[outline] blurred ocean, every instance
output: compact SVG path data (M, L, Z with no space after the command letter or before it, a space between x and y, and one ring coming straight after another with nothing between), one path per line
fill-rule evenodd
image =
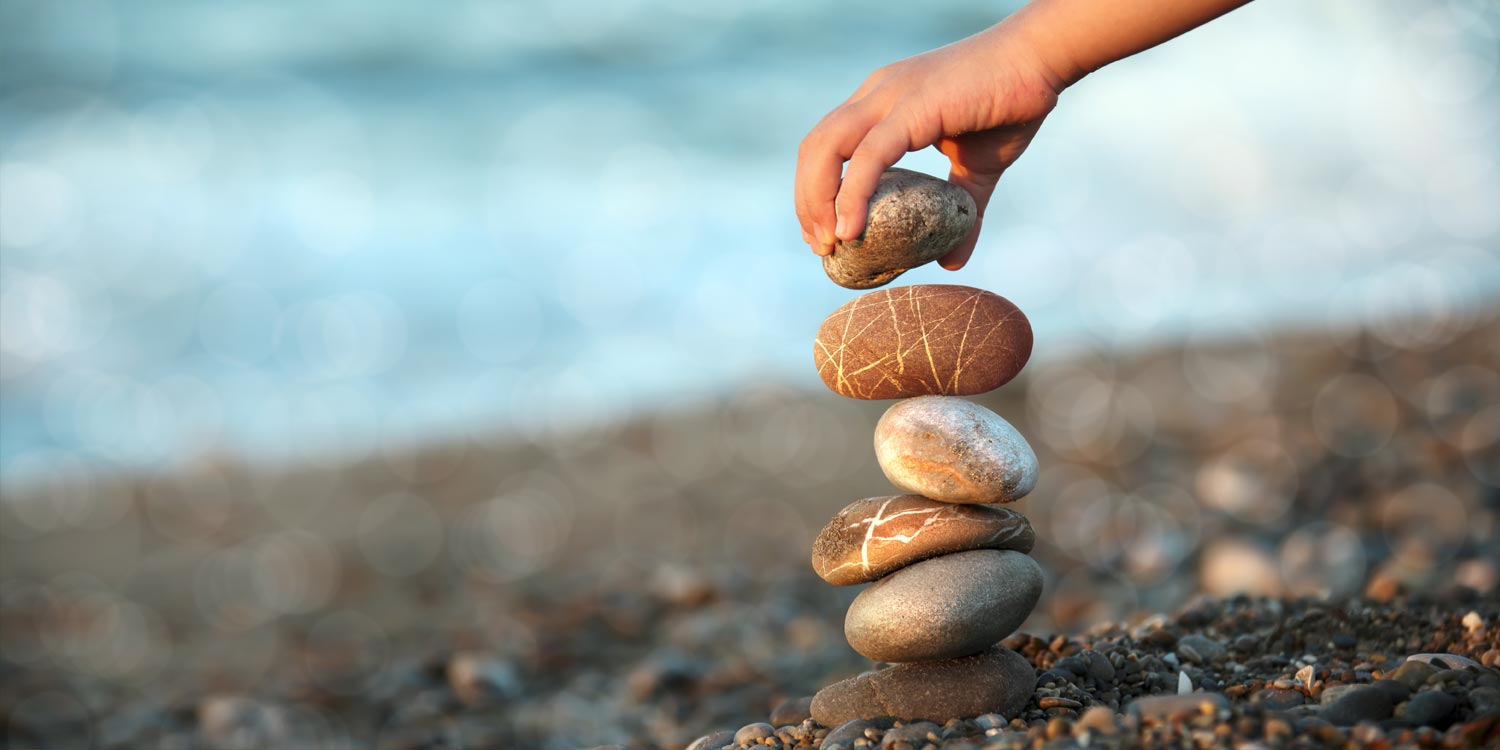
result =
M532 2L0 0L0 468L9 482L81 466L155 467L228 451L264 457L349 456L472 431L553 434L766 382L814 386L810 337L825 314L854 294L830 284L801 240L791 209L792 164L801 135L878 65L957 39L997 20L1010 5L979 0L908 3L653 0ZM985 287L1011 298L1032 317L1041 357L1079 346L1131 346L1162 339L1262 336L1271 328L1366 324L1395 343L1433 344L1492 313L1500 281L1500 6L1488 0L1457 2L1263 0L1170 44L1114 66L1068 92L1030 151L1003 181L974 262L958 275L926 267L897 283L951 282ZM943 159L934 153L911 155L903 165L943 175Z

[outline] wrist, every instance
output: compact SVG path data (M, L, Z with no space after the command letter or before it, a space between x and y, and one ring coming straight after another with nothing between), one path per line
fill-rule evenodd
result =
M1030 66L1058 95L1094 70L1080 61L1080 56L1075 53L1069 40L1041 2L1031 2L1019 9L991 29L1003 38L1011 56L1017 55L1030 62Z

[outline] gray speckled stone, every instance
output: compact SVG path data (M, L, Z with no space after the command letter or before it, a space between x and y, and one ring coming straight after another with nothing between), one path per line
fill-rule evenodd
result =
M832 281L849 289L871 289L888 283L906 271L942 257L955 248L971 231L977 216L976 205L968 191L945 180L905 169L891 168L882 175L870 202L865 232L854 240L837 242L831 255L823 257L824 270Z
M1006 503L1022 498L1034 488L1038 474L1038 460L1032 448L1013 426L989 409L961 398L946 396L923 396L902 400L890 407L877 423L874 440L877 461L890 482L905 491L937 501L953 503Z
M1023 709L1035 686L1034 670L1028 661L1015 652L1001 648L992 648L978 654L956 659L902 664L857 676L828 686L813 697L812 719L828 727L864 717L889 716L907 720L923 719L939 722L991 713L1014 717Z
M845 617L844 633L851 647L871 660L896 663L954 658L977 653L1012 633L1028 616L1039 600L1043 584L1041 567L1027 555L1013 551L977 550L941 556L912 564L869 586L856 597Z

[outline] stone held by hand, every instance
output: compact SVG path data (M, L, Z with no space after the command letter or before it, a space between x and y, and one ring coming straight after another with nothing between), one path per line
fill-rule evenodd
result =
M837 242L831 254L823 258L824 272L836 283L850 289L870 289L885 285L906 271L941 258L953 250L970 234L977 218L977 206L968 191L948 181L905 169L891 168L883 173L870 200L865 231L856 239Z

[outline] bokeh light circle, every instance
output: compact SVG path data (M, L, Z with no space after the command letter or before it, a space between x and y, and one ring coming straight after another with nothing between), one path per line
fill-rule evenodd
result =
M1448 488L1432 482L1420 482L1391 493L1379 503L1379 524L1391 549L1409 548L1414 545L1420 547L1425 555L1436 561L1447 560L1457 553L1472 531L1470 524L1471 512L1465 501Z
M1367 556L1359 534L1349 527L1329 522L1315 522L1296 529L1282 544L1280 552L1281 573L1290 596L1325 596L1340 597L1359 593L1364 583L1367 566Z
M43 690L20 698L6 713L4 725L6 745L13 747L94 747L94 716L85 703L75 694L58 690Z
M571 528L571 517L562 500L537 488L525 487L503 493L470 509L451 530L450 554L460 568L484 580L502 583L524 578L549 566L564 553Z
M303 665L312 681L324 689L336 694L357 695L369 689L383 676L391 658L390 645L383 627L371 617L354 610L340 610L326 615L318 620L307 633L303 652Z
M519 281L506 277L495 277L475 284L460 298L457 309L457 326L459 335L468 352L484 363L501 364L523 361L536 347L543 327L542 310L533 290Z
M1313 403L1313 424L1317 436L1328 449L1342 456L1357 458L1372 455L1385 446L1400 425L1400 406L1388 387L1375 377L1363 373L1351 372L1335 376L1320 389Z
M295 614L311 612L324 608L336 592L342 566L335 550L324 538L307 530L291 529L272 533L258 540L250 553L252 560L252 581L257 600L267 608L280 614Z
M409 493L395 493L375 499L363 510L357 524L358 543L365 560L376 570L386 575L399 578L412 575L429 567L442 553L445 529L442 519L429 503L421 496Z
M1195 478L1195 488L1205 507L1219 511L1245 522L1270 527L1282 519L1290 507L1298 488L1299 476L1297 463L1280 444L1270 440L1252 438L1234 444L1224 451L1216 453L1198 468Z

